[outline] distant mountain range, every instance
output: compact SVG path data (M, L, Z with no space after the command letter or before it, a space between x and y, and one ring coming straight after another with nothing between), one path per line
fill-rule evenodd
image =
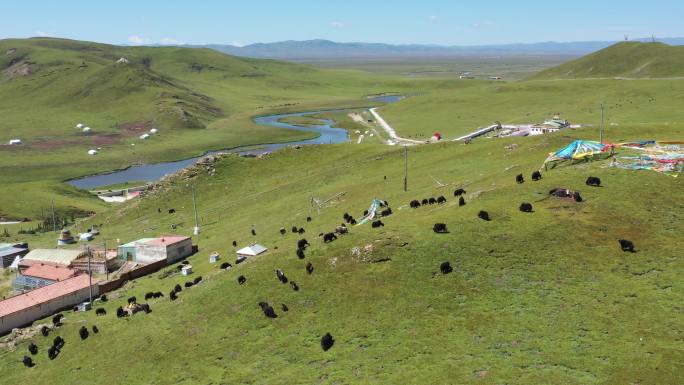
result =
M191 46L209 48L232 55L255 58L263 58L293 60L337 59L390 58L433 57L454 57L492 55L546 55L579 56L588 54L600 50L616 43L617 41L552 42L470 46L447 46L414 44L402 45L396 45L380 43L341 43L318 39L302 41L286 41L270 43L258 43L240 47L232 45L223 45L215 44L209 45ZM684 38L664 38L656 40L671 45L684 45ZM652 40L649 38L631 40L644 42Z

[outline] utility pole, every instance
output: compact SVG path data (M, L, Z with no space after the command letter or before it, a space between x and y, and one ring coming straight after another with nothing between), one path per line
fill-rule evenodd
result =
M601 115L600 134L600 143L603 144L603 135L604 117L604 106L605 105L601 104Z
M405 172L404 179L404 192L407 192L408 174L407 175L408 169L408 147L406 144L404 147Z
M106 275L106 280L109 281L109 276L107 256L107 249L106 238L103 242L104 252L104 264Z
M89 245L86 245L87 252L88 258L88 264L89 284L89 300L92 307L93 300L92 281L91 256L92 252Z
M193 208L194 212L195 226L193 232L194 235L199 235L200 231L200 227L199 227L197 210L196 205L195 187L193 184L192 188Z
M56 219L54 205L54 198L51 203L52 213L53 228L53 232L56 232Z

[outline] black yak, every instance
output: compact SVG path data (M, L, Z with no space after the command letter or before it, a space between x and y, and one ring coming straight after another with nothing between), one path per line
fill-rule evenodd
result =
M296 233L298 232L298 228L296 226L292 226L291 231L292 233Z
M62 349L65 344L65 343L64 339L60 336L57 336L53 341L53 347L55 347L57 349Z
M334 234L336 233L326 233L328 234L324 234L323 239L324 242L327 243L331 242L337 239L337 236Z
M298 230L298 234L303 234L305 233L305 229L303 228L299 228Z
M297 257L300 259L304 259L305 257L304 250L299 248L298 248L296 252Z
M459 199L459 206L464 206L466 204L463 196L460 196Z
M147 300L152 299L154 295L155 294L151 292L147 292L144 297L146 301Z
M235 241L232 242L233 247L237 247L237 242Z
M189 288L193 286L195 284L191 281L186 281L188 282L185 282L184 286L185 288Z
M381 211L381 213L380 213L382 217L390 216L393 212L391 208L387 208L387 209Z
M221 270L225 270L230 268L233 266L228 262L223 262L222 264L221 262L220 268Z
M448 261L447 261L440 263L440 270L442 273L443 274L448 274L452 272L453 270L453 269Z
M54 360L58 355L59 353L59 349L54 346L51 346L48 350L48 356L50 360Z
M177 298L177 296L176 291L172 290L169 294L169 297L171 301L175 301Z
M141 305L142 310L147 314L151 313L151 309L149 305L150 304L145 303Z
M523 174L518 174L516 177L516 183L520 184L524 183L524 179Z
M82 326L79 330L79 335L82 341L83 340L88 339L89 333L88 329L84 326Z
M357 223L357 221L353 218L351 218L349 222L350 225L356 225Z
M182 291L182 288L180 284L176 284L174 288L174 290L177 294L178 293Z
M483 219L481 220L489 221L491 220L487 211L481 210L478 214L478 218Z
M410 207L413 208L420 208L421 206L420 202L417 200L412 200L410 203Z
M96 311L96 315L99 316L105 316L107 313L105 309L103 308L97 308Z
M313 265L309 262L306 266L306 270L308 274L312 274L314 270L314 269Z
M297 248L300 249L304 249L310 245L306 239L300 239L297 243Z
M256 232L255 229L251 229L251 234L254 236L256 236Z
M432 205L437 203L437 200L433 197L429 198L428 201L429 205Z
M53 315L52 322L54 326L59 326L61 325L61 321L63 317L63 315L62 314L58 314L54 316Z
M107 296L104 294L100 296L100 300L103 302L107 302L108 300Z
M25 367L30 367L28 368L35 366L35 365L31 357L27 356L24 356L22 362L23 363Z
M172 214L176 212L176 210L172 208L170 209L168 209L168 214Z
M437 203L440 204L446 203L447 201L445 197L443 196L439 196L437 199Z
M341 225L336 227L335 232L337 234L343 235L348 233L348 229L345 224L341 224Z
M312 219L309 215L306 219L307 222L311 222L312 220Z
M277 315L274 310L268 303L264 302L259 302L259 306L261 307L262 311L266 317L271 318L277 318Z
M127 298L127 302L129 305L133 303L137 303L137 298L134 296Z
M364 210L363 213L364 218L366 215L367 217L369 213L368 210Z
M461 196L465 194L467 192L463 189L461 188L454 190L454 194L455 198L457 196Z
M202 276L197 276L193 281L193 282L195 285L200 283L201 281L202 283Z
M384 225L384 224L381 220L377 220L372 222L372 228L376 228L383 227Z
M153 298L160 298L164 296L163 293L158 291L153 294Z
M117 318L122 318L127 316L128 314L128 313L124 311L122 307L121 306L117 308L116 313Z
M617 242L619 242L621 249L624 252L630 252L634 253L635 251L633 242L623 239L621 239Z
M426 198L424 199L422 199L421 204L422 205L424 206L429 204L429 200Z
M596 187L600 187L601 185L601 181L600 179L601 178L589 176L586 181L586 185Z
M335 341L333 337L330 333L326 333L321 339L321 348L325 351L329 350L334 344Z
M277 278L281 283L285 284L289 281L288 280L284 273L281 269L276 269L275 271Z
M542 179L542 176L540 171L534 171L531 176L531 178L533 181L537 181Z
M533 212L533 208L532 204L528 203L521 203L519 207L519 211L529 213Z
M46 326L45 325L41 327L40 331L43 336L46 337L49 335L50 329Z
M246 281L246 277L242 275L240 276L239 276L237 280L240 285L243 285Z
M574 192L573 195L573 200L576 202L582 202L583 200L579 192Z
M281 227L279 231L280 231L280 234L284 236L284 234L285 236L287 232L285 228Z
M93 325L92 328L92 330L94 334L98 334L99 332L99 330L96 325Z
M289 309L285 304L281 304L281 309L282 307L283 312L288 312L289 310Z
M29 351L31 355L36 355L38 352L38 346L31 342L28 347L28 351Z
M433 227L433 231L436 233L446 233L448 232L447 227L447 225L443 223L435 223Z
M290 284L292 288L294 291L298 291L299 289L299 287L295 281L290 281Z

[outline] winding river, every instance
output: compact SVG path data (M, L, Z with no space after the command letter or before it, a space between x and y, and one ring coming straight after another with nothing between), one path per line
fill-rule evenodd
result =
M198 160L207 155L219 153L237 153L243 155L256 155L270 152L288 146L323 144L341 143L348 141L348 132L344 129L334 127L334 121L318 118L321 124L308 126L299 126L281 122L282 118L309 116L329 112L349 111L346 109L335 109L270 115L254 118L255 124L293 130L319 133L318 137L300 141L276 143L268 143L237 147L221 150L207 152L200 156L177 161L135 165L123 170L108 173L89 176L69 180L65 182L82 189L93 189L98 187L129 182L150 182L159 180L163 177L195 164ZM383 95L371 99L372 101L382 103L392 103L401 100L402 96L396 95Z

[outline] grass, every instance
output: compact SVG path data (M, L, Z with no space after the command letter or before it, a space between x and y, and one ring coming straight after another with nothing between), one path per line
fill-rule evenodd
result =
M153 313L119 321L112 313L128 296L155 290L167 291L183 277L157 274L131 282L106 305L107 317L69 313L59 333L67 339L67 347L56 361L48 361L42 349L30 374L35 381L82 383L363 383L448 383L549 383L582 384L632 383L653 384L676 383L682 374L682 324L676 315L684 295L677 285L682 264L677 239L683 228L681 205L673 191L681 191L681 180L654 173L605 168L605 161L545 171L543 181L516 185L514 175L537 169L547 153L575 139L593 136L589 130L576 130L518 141L517 150L503 149L513 140L479 141L467 146L449 142L409 150L409 193L402 192L402 150L383 146L334 145L283 150L259 160L229 156L220 162L213 178L203 172L189 183L196 185L201 222L200 253L189 260L206 282L183 292L178 302L152 301ZM127 239L169 232L170 223L179 223L179 233L189 234L193 225L188 180L172 180L154 195L96 216L90 223L104 223L101 237ZM345 211L358 216L375 197L389 200L395 212L378 231L367 225L352 228L351 234L326 245L315 235L337 225ZM255 240L268 246L271 252L224 273L206 261L213 250L232 261L231 239L242 245ZM26 373L19 362L27 343L20 344L17 351L0 353L0 366L17 369L6 373L7 384L21 381ZM630 128L606 133L609 140L641 138L645 135L676 135L675 128ZM279 227L304 226L311 245L303 262L293 254L298 235L280 236ZM580 190L586 202L578 204L546 198L546 192L557 185ZM410 199L441 195L449 197L448 204L411 210L405 207ZM281 268L302 287L298 293L275 280L274 268ZM77 338L77 328L96 323L102 332L81 343ZM326 199L342 191L344 195L318 212L310 206L310 196ZM260 300L276 305L277 320L265 319L256 305ZM336 345L326 354L319 347L319 337L328 331L336 337ZM625 237L637 244L637 254L620 253L616 240ZM467 205L459 208L449 192L465 185ZM603 189L583 186L587 175L599 176L605 182ZM439 236L430 231L434 222L447 222L451 233ZM445 259L456 268L451 275L432 274ZM535 204L534 214L521 214L516 207L524 200ZM481 222L475 215L485 208L494 220ZM89 360L104 352L123 360ZM355 246L373 251L357 256L350 252ZM311 277L303 271L306 261L316 268ZM246 286L236 284L238 274L248 277ZM34 339L43 350L48 343L40 336ZM437 188L432 176L452 188ZM286 303L291 310L283 314L279 303ZM164 213L171 206L178 211L174 216ZM257 238L248 233L255 224Z

